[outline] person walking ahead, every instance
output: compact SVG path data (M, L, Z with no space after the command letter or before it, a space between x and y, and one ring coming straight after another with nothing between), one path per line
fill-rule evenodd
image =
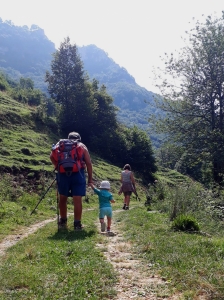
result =
M131 166L128 164L127 163L124 167L122 172L121 173L121 179L120 179L122 184L118 194L120 195L123 191L124 197L124 201L123 208L124 210L128 210L129 209L130 201L130 197L132 193L132 192L136 192L134 175L133 174L131 170Z
M88 178L88 183L92 183L92 165L90 156L87 147L81 142L81 138L78 132L72 132L68 134L68 139L61 140L53 147L50 155L50 159L54 166L56 171L58 169L57 178L57 182L59 194L59 207L60 217L58 227L60 229L67 229L67 199L70 194L73 198L74 208L74 230L81 230L83 226L82 226L81 222L82 212L82 196L86 195L86 189L85 168L87 168Z
M112 210L111 203L115 203L115 199L114 201L113 196L109 191L110 189L110 185L109 181L102 181L100 185L100 188L98 189L91 183L89 184L94 191L98 196L99 198L99 218L101 226L101 232L104 232L106 228L106 225L104 221L105 215L107 218L107 232L109 233L110 231L112 219Z

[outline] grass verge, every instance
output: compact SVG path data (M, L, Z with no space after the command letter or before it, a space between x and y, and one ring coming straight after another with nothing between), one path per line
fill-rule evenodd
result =
M154 272L157 273L168 282L171 290L183 293L183 299L199 299L203 295L204 299L215 299L219 300L224 299L224 237L188 233L173 231L171 228L171 223L166 214L150 211L148 212L140 207L129 211L123 215L120 223L120 230L122 230L125 237L128 241L133 243L133 250L138 258L144 259L149 268Z
M0 268L0 299L86 299L107 299L116 294L113 288L116 280L116 276L112 267L105 259L100 251L96 249L95 245L100 238L94 223L97 218L97 210L85 211L83 222L86 228L81 232L74 232L72 225L72 219L69 219L69 230L65 232L57 232L57 226L55 222L50 223L45 227L17 244L8 250L1 263Z

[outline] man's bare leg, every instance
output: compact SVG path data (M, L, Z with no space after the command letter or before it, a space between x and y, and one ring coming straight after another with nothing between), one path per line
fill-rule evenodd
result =
M80 196L73 196L74 210L74 225L75 229L80 229L82 228L81 224L82 212L82 197ZM78 227L80 228L75 228Z
M67 196L61 195L60 194L59 203L60 218L58 224L58 229L67 229Z
M67 196L61 195L60 194L59 204L60 216L62 219L66 219L67 217Z

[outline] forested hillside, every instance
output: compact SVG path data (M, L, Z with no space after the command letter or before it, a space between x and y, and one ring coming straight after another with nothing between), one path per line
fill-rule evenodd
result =
M105 85L108 93L114 98L114 104L120 109L117 113L118 120L127 126L131 127L135 125L148 133L155 147L160 147L160 136L154 133L148 119L151 114L156 116L161 110L156 107L154 101L155 94L138 85L135 81L134 77L129 74L125 68L121 67L109 57L107 53L94 45L90 45L88 46L78 47L78 49L86 71L91 79L96 78L100 83Z
M90 45L78 48L81 58L84 63L84 67L87 71L91 79L95 78L101 83L99 84L104 84L107 88L108 93L112 96L114 100L114 104L123 109L136 110L140 110L146 107L147 105L145 101L151 102L153 97L153 93L148 91L144 88L140 87L135 81L134 77L129 74L125 68L121 67L109 57L107 53L94 45Z
M118 166L122 167L125 163L129 162L136 171L140 173L148 180L153 178L153 173L156 169L151 142L147 134L136 127L130 128L123 126L116 118L116 109L113 104L113 100L107 93L105 88L98 86L97 80L90 82L86 78L82 63L78 55L78 51L76 45L71 45L69 39L63 42L60 48L56 53L51 65L51 71L46 73L46 80L51 98L49 99L40 91L35 89L31 79L20 78L19 82L14 81L7 76L0 75L0 88L1 96L0 100L1 110L0 119L4 125L1 142L3 143L2 154L8 156L12 166L14 166L11 155L16 161L21 158L20 162L14 165L31 165L38 166L45 161L36 154L37 162L33 156L35 152L33 148L31 150L32 142L29 147L23 146L27 138L22 139L21 135L25 130L18 134L18 146L14 149L7 139L7 134L8 130L5 127L5 121L9 119L7 127L11 130L21 122L25 121L37 131L42 131L51 133L57 136L55 143L59 137L67 137L69 132L76 130L81 134L83 142L87 144L90 150ZM16 127L15 132L20 131L20 127ZM19 151L19 155L16 155L13 150ZM17 139L15 134L14 141ZM60 74L57 72L60 68ZM35 139L34 136L31 141Z
M3 22L0 17L0 68L3 70L13 78L18 79L21 77L28 77L34 80L36 87L41 89L46 92L46 85L44 82L45 73L49 68L52 57L52 54L55 50L54 43L49 40L46 36L43 29L42 29L36 25L32 25L29 29L28 26L15 26L12 21Z
M154 145L157 146L159 145L158 137L152 133L149 126L148 119L149 113L156 114L156 110L152 103L153 93L136 84L135 80L128 72L113 61L103 50L98 48L94 45L77 47L84 65L84 69L92 80L94 78L98 80L100 85L105 84L108 94L112 96L115 105L121 109L117 112L118 120L130 127L135 125L141 129L148 131ZM50 71L50 63L52 59L52 55L56 50L54 44L48 39L43 30L36 25L32 25L30 29L28 26L15 26L12 21L3 22L0 18L0 68L12 78L17 80L21 77L31 78L34 81L35 87L40 89L47 94L48 94L45 78L46 71Z

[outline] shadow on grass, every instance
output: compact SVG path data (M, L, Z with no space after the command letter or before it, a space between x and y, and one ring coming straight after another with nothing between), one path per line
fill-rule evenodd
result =
M66 231L57 232L51 236L48 237L48 239L53 240L65 240L69 241L78 240L83 240L90 237L97 234L96 233L94 230L86 231L87 230L78 231L74 231L64 230Z

